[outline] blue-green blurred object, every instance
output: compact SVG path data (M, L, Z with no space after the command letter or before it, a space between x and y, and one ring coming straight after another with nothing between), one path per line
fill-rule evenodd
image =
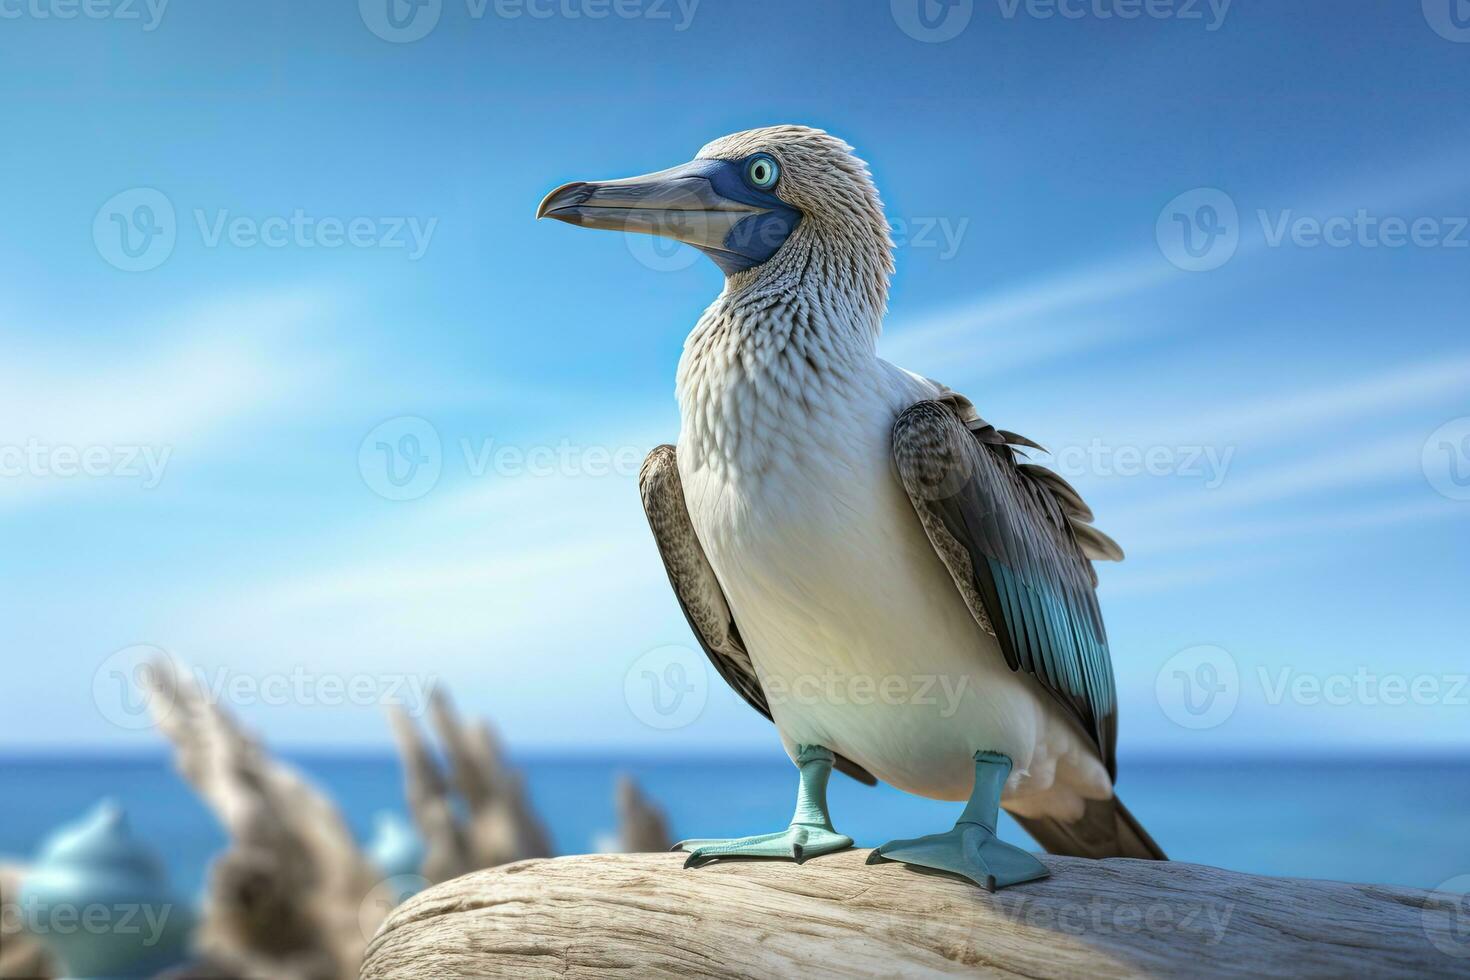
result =
M399 880L405 883L395 901L402 901L419 889L405 884L419 877L426 852L425 844L414 827L394 811L380 811L376 816L376 828L374 837L367 849L368 857L386 878Z
M104 801L82 820L59 829L47 839L21 885L19 900L26 927L61 964L67 977L92 980L129 980L151 976L184 962L194 919L193 910L173 894L158 856L132 835L124 812L113 801Z

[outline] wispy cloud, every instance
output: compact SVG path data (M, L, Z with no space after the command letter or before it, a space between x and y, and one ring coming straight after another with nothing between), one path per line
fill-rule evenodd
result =
M1456 502L1420 494L1410 497L1399 497L1358 507L1337 508L1318 513L1297 514L1287 517L1237 520L1229 523L1198 523L1189 528L1176 528L1165 534L1148 534L1147 530L1130 538L1130 552L1134 557L1160 555L1212 546L1232 546L1263 541L1285 541L1313 535L1330 535L1342 532L1442 520L1463 519L1466 515L1463 507Z
M1439 498L1396 498L1366 506L1277 519L1239 520L1228 523L1197 523L1189 527L1174 527L1166 533L1143 533L1130 536L1130 561L1103 573L1104 593L1110 596L1136 596L1157 594L1261 572L1291 562L1329 559L1340 551L1336 546L1303 548L1303 539L1323 538L1340 543L1344 534L1433 522L1465 519L1462 505ZM1161 565L1155 560L1171 554L1188 554L1192 560ZM1248 554L1233 553L1240 544L1251 546ZM1282 547L1260 547L1262 542Z
M985 344L984 370L999 370L1106 343L1140 331L1138 324L1097 320L1096 306L1185 276L1153 252L1057 274L955 307L915 319L900 320L880 344L880 354L898 365L936 365L974 351L981 342ZM1028 330L1022 339L1011 334L1022 326L1082 309L1087 313L1058 324L1050 331Z
M1300 433L1339 426L1349 421L1463 395L1470 387L1470 354L1454 354L1433 360L1393 366L1381 371L1244 402L1206 407L1192 413L1186 422L1152 415L1147 421L1110 423L1121 436L1167 445L1189 443L1220 445L1247 443L1263 445L1281 441Z
M331 366L322 356L303 357L298 335L326 308L321 297L302 294L281 294L168 314L128 333L159 338L156 345L139 351L90 349L71 344L13 345L0 369L0 447L5 447L6 474L0 481L0 506L16 506L86 486L121 486L120 481L71 479L66 474L78 465L66 461L89 452L99 461L108 453L118 467L125 456L137 449L137 459L172 457L179 448L196 448L225 425L282 411L310 393L319 393Z
M1464 505L1432 494L1424 484L1419 460L1427 428L1404 428L1409 413L1460 399L1470 385L1470 358L1462 355L1443 360L1396 365L1333 385L1321 385L1238 405L1210 408L1184 422L1173 422L1181 413L1159 412L1154 418L1109 426L1119 434L1118 445L1211 445L1236 451L1229 474L1217 488L1153 477L1107 482L1076 479L1093 503L1109 498L1119 504L1098 507L1102 522L1124 545L1130 561L1105 578L1109 595L1150 595L1265 571L1287 562L1322 559L1341 553L1344 533L1464 518ZM1395 433L1365 437L1372 428L1357 421L1373 417L1398 421ZM1395 485L1411 488L1387 498L1348 504L1348 499ZM1159 567L1159 560L1171 555L1186 557L1185 563Z
M896 364L927 369L958 358L983 354L983 361L966 370L969 375L1010 370L1126 340L1152 329L1150 317L1135 309L1129 316L1116 302L1187 281L1200 285L1200 279L1171 265L1156 248L1148 248L1133 254L1050 275L947 309L912 318L898 318L885 335L879 353ZM1329 193L1297 191L1271 195L1273 205L1283 200L1307 203L1292 210L1305 215L1350 215L1365 208L1381 216L1433 203L1470 185L1463 163L1463 151L1426 161L1417 161L1387 179L1356 174L1343 178ZM1241 203L1242 237L1234 261L1268 251L1248 200Z

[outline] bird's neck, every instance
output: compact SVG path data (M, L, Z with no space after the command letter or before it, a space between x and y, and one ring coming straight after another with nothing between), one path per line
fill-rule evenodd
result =
M887 266L840 260L818 245L816 238L794 236L765 266L727 278L726 287L688 336L679 368L677 392L681 409L680 464L709 465L750 474L779 468L796 449L792 438L818 420L842 413L848 400L864 397L877 370L876 343L886 300Z
M859 347L871 350L877 342L886 308L889 281L893 271L892 246L885 226L854 233L849 226L857 220L847 212L836 215L806 215L782 247L766 264L730 275L716 305L758 332L763 327L763 312L769 308L799 307L824 316L823 330L850 335Z

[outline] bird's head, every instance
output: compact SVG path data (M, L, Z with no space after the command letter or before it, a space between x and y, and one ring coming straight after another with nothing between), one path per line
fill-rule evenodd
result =
M690 163L638 177L599 182L572 182L555 189L542 200L536 215L587 227L654 234L684 242L704 251L731 279L784 266L782 259L799 251L806 266L813 258L826 275L835 275L868 292L877 291L880 307L892 269L891 240L882 206L866 166L845 142L816 128L788 125L739 132L708 143Z

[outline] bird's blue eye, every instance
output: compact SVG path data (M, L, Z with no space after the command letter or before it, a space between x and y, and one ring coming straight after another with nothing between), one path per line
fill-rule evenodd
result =
M760 190L769 190L775 187L779 179L780 169L776 161L770 156L763 154L758 154L747 161L745 168L746 181L753 187Z

